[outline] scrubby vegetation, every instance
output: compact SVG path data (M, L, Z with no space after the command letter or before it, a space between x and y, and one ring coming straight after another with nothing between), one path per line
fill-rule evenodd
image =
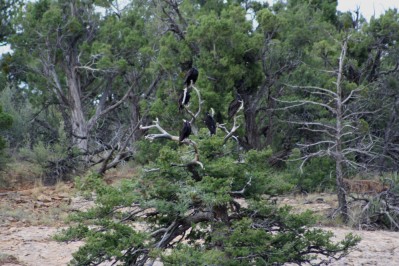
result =
M0 189L10 189L17 179L25 184L38 182L48 185L73 180L84 196L96 199L96 208L72 216L72 225L60 239L83 239L88 243L75 254L74 264L87 265L106 260L117 260L129 265L143 264L157 258L168 264L223 264L230 265L317 262L344 256L359 240L351 236L339 243L332 244L331 235L313 228L315 219L308 213L295 214L288 208L275 205L277 197L289 193L334 192L339 204L325 219L357 227L399 230L398 210L399 130L399 86L398 82L399 16L397 9L389 9L378 18L364 19L359 11L344 13L337 11L337 1L278 1L272 5L259 1L140 0L122 4L118 1L86 1L42 0L30 2L14 0L0 2L0 45L10 45L11 51L0 56ZM133 165L135 174L126 173L119 185L110 186L103 180L106 174L125 164ZM193 66L200 72L191 87L185 75ZM210 117L216 122L217 134L210 134L204 121ZM183 119L191 125L190 135L179 138ZM192 95L187 105L178 102L184 92ZM19 174L27 168L28 177Z

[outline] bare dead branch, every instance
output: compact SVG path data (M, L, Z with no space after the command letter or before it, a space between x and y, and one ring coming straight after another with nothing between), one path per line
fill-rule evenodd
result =
M321 92L323 92L330 95L335 98L339 96L338 95L336 92L323 88L315 86L297 86L288 84L284 84L285 86L298 89L312 89L317 90Z
M188 107L184 105L184 107L187 112L191 117L190 123L192 124L195 120L199 116L201 112L201 108L204 102L204 101L201 100L201 96L200 92L192 83L191 86L196 92L197 93L198 101L198 109L196 113L192 112Z
M318 102L308 100L304 100L286 101L274 98L273 99L277 102L286 103L290 104L294 104L292 106L288 106L284 108L290 108L297 107L303 105L310 104L320 106L325 108L334 114L336 114L336 110L330 106L326 104Z
M341 161L345 164L348 165L354 169L365 169L365 165L358 163L352 160L349 160L345 159Z
M296 122L298 121L281 120L281 121L293 124L308 126L314 126L323 127L332 131L332 132L336 132L338 130L335 127L328 125L324 123L318 122L310 122L302 121Z
M327 130L319 129L314 129L307 127L302 127L298 129L300 129L307 130L313 132L317 132L325 134L333 138L336 136Z
M144 172L148 173L152 172L156 172L160 171L160 168L153 168L149 169L144 169Z
M163 231L165 232L161 239L155 246L157 248L158 248L162 247L165 241L168 240L169 236L172 234L173 230L177 223L176 220L172 222L169 227L164 229Z
M350 91L350 93L342 102L342 104L344 104L350 100L350 98L351 100L354 94L355 93L362 90L362 88L357 88L355 89Z
M100 107L99 106L96 110L96 113L90 118L87 124L90 132L90 128L91 129L101 116L103 116L108 113L120 106L126 99L132 91L133 90L133 86L131 86L122 98L114 104L110 106L105 109L103 109Z
M199 154L198 145L193 141L189 139L186 139L181 142L186 144L191 145L194 149L194 154L195 152L194 158L192 161L186 164L171 164L171 166L184 167L189 167L195 165L199 165L203 170L204 168L203 164L199 161Z
M154 122L153 120L153 125L146 126L140 125L139 129L140 128L142 130L148 129L155 128L161 132L161 134L149 134L144 138L151 141L155 140L153 139L164 138L179 142L179 138L178 136L174 136L170 134L160 126L158 117Z
M357 112L353 112L347 115L343 116L343 119L346 120L350 118L350 117L357 116L361 116L369 114L373 114L377 113L382 110L380 109L373 111L367 111Z
M303 173L303 167L307 161L311 159L311 158L324 156L324 155L328 154L328 151L322 150L319 151L314 153L307 154L306 156L300 158L298 159L302 160L302 162L299 168L301 173Z
M250 186L251 186L252 178L251 176L250 178L241 190L237 191L231 191L230 194L235 195L243 195L245 192L247 187Z
M234 138L238 143L238 138L233 135L237 130L237 129L241 126L237 124L237 120L240 116L238 114L240 111L244 109L244 101L240 100L241 104L237 111L234 115L233 120L233 125L231 129L232 130L228 130L225 125L226 124L218 124L217 127L223 130L227 134L224 139L224 143L226 143L229 138Z
M301 147L306 147L306 148L315 146L325 144L330 144L334 145L337 144L333 141L325 140L327 141L319 141L314 143L308 144L296 144Z
M158 117L154 122L153 120L153 125L146 126L140 125L140 129L144 130L147 129L155 128L161 132L161 134L150 134L144 137L152 142L155 139L161 139L159 138L169 139L173 141L179 142L193 147L195 155L193 160L185 166L189 166L193 164L197 164L198 165L202 168L204 168L203 164L200 162L199 157L199 153L198 146L193 140L187 139L187 138L180 142L179 140L179 136L174 136L170 134L160 126Z

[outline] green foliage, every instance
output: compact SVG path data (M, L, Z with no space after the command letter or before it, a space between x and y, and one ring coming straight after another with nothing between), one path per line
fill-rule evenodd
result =
M288 165L289 170L287 172L288 178L292 184L294 184L299 190L309 192L322 191L330 189L335 187L336 182L335 177L335 162L332 158L326 157L311 158L303 167L301 171L299 167L302 161L297 159L299 155L299 150L295 150L290 158L293 161Z
M86 245L74 254L74 258L70 263L73 265L88 265L98 263L107 260L114 259L118 260L124 257L124 252L133 246L146 246L143 244L146 239L145 234L135 232L131 227L117 223L109 223L107 226L107 232L95 231L91 230L86 236L86 241L91 245ZM83 232L87 232L84 229Z
M54 185L59 180L67 180L70 178L70 174L74 169L78 169L76 162L76 156L78 153L76 149L72 149L65 145L67 142L65 133L62 124L57 133L55 132L58 141L44 143L44 140L38 140L35 145L34 143L32 148L28 147L23 147L19 149L19 154L23 159L41 167L44 172L43 181L44 185Z
M4 107L0 106L0 130L3 130L8 128L12 125L13 121L13 118L7 113L3 112L3 108Z
M13 122L11 126L3 131L5 135L6 135L11 147L16 150L20 148L25 144L24 137L25 139L30 132L32 137L34 130L30 131L29 122L28 122L33 111L31 106L27 100L23 97L19 97L17 92L13 88L11 85L7 85L0 93L0 105L3 106L4 110L13 117Z
M15 15L16 12L22 4L22 1L18 0L0 0L0 15L1 19L0 30L0 46L4 45L4 43L6 43L8 38L14 31L12 20Z
M310 261L316 259L317 255L311 252L303 257L297 255L300 249L305 253L309 246L316 247L325 246L328 253L332 254L337 251L343 250L359 241L358 237L348 235L345 240L337 244L331 244L331 238L333 235L320 229L297 229L304 225L309 226L309 223L312 219L309 213L304 213L298 216L290 215L287 209L276 210L274 207L269 209L273 212L268 215L269 219L277 218L281 224L290 228L297 228L292 231L289 229L283 232L278 230L273 234L268 233L260 229L252 227L253 221L250 219L243 219L233 224L233 232L228 238L223 240L226 242L226 251L230 257L241 258L234 261L227 261L222 265L251 265L255 262L256 265L272 264L279 264L288 261L299 261L304 259ZM303 237L297 238L298 233L303 235Z
M159 150L166 145L174 145L166 141L162 141L150 143L150 142L144 140L140 141L139 141L136 143L138 151L136 155L135 154L135 159L139 164L144 165L154 162L159 155Z
M278 24L279 21L278 20L279 18L275 15L268 9L264 8L266 9L261 9L257 14L257 20L259 24L259 25L264 32L272 32L276 30L279 25Z
M226 262L226 258L224 252L217 250L208 250L198 247L192 247L185 245L178 245L172 252L170 255L162 255L161 258L164 265L199 265L198 262L202 265L222 265Z
M0 106L0 133L5 132L3 131L11 127L13 122L13 118L10 114L3 112L3 109L1 105ZM5 148L7 147L7 143L5 139L0 134L0 171L3 170L7 161L7 157L5 154Z
M279 177L264 162L272 155L270 150L245 152L236 149L236 143L231 140L224 144L222 133L209 137L204 130L200 130L199 135L192 138L199 146L201 162L205 165L203 169L198 165L188 166L192 160L192 147L153 143L146 145L148 149L151 145L160 148L157 156L150 152L153 162L145 166L140 177L126 180L117 186L107 186L97 174L89 174L85 178L76 180L79 187L88 193L94 190L96 195L96 207L71 218L77 224L58 236L59 240L85 239L86 244L74 256L73 265L96 263L111 259L117 259L126 264L133 262L137 264L141 257L137 254L148 254L144 257L161 257L165 265L186 264L198 265L205 263L227 265L250 265L254 262L259 263L271 262L275 263L307 261L313 258L319 248L325 248L329 256L346 251L358 242L357 238L350 237L337 244L330 244L332 235L323 231L307 228L314 223L314 219L309 212L297 215L292 214L287 207L279 208L262 199L265 194L280 193L283 189L282 181L273 181ZM164 253L165 230L173 235L169 241L176 237L184 237L184 232L191 228L186 237L190 244L176 244L170 254ZM237 198L245 199L249 205L238 208ZM239 162L236 158L244 157L243 162ZM268 226L254 226L263 223ZM88 229L91 225L95 225L94 229ZM308 246L314 247L309 251ZM179 228L185 228L182 232Z
M381 140L381 146L369 150L374 154L383 154L372 163L390 169L398 169L396 148L398 131L397 112L398 84L397 67L399 31L397 10L391 10L367 23L354 25L352 13L336 13L337 0L299 0L279 1L272 6L260 2L226 1L180 1L175 7L168 2L133 1L116 15L112 1L104 0L71 2L40 0L27 3L10 26L15 9L3 6L19 1L1 1L0 10L6 22L0 29L0 43L4 40L11 42L14 54L2 57L0 85L9 80L16 83L2 91L1 104L6 112L0 114L0 126L12 147L21 148L21 155L48 169L53 169L54 163L66 162L74 152L67 149L73 142L74 111L69 88L73 84L78 84L85 126L91 129L87 136L91 146L88 152L101 150L103 143L112 143L108 147L120 147L122 141L113 137L159 117L164 129L177 136L183 120L190 116L184 112L178 113L176 101L183 87L184 74L191 63L200 70L198 83L203 101L202 111L214 108L229 129L233 121L227 119L227 107L238 91L245 100L244 111L237 121L239 141L248 151L244 151L232 138L226 142L222 131L211 137L201 121L203 113L197 118L195 134L190 137L197 145L203 169L194 159L193 147L166 140L156 140L152 143L139 139L143 131L134 131L126 151L134 151L134 158L143 168L139 177L125 181L119 187L108 187L97 174L91 173L76 182L87 197L95 191L97 207L74 217L79 224L75 232L66 233L71 239L86 238L87 244L75 257L75 264L95 263L113 258L132 264L140 258L138 249L144 257L160 256L166 264L259 264L293 262L311 259L306 256L298 257L299 251L313 245L337 251L338 247L329 245L329 236L301 228L312 224L308 214L296 216L260 200L267 195L279 195L297 186L307 191L321 190L333 186L335 173L334 160L327 158L313 158L303 165L303 173L298 171L300 162L286 163L288 169L271 169L267 163L282 151L296 159L321 150L323 145L310 146L300 152L292 148L298 143L318 143L335 138L324 131L312 131L299 123L312 121L332 126L339 121L327 107L335 108L338 101L330 98L336 87L337 60L341 52L341 40L350 32L351 37L342 77L342 99L354 92L355 98L346 101L343 146L361 147L363 139ZM193 245L177 244L170 255L165 254L161 234L149 234L169 229L178 236L188 235ZM270 228L254 228L260 222L280 221L281 231L272 233ZM288 100L298 104L295 108L278 111L279 100ZM120 100L130 90L125 102L106 116L102 112ZM145 234L132 229L137 222L146 222ZM352 155L351 160L360 164L370 162L360 156ZM192 92L190 110L198 107L197 96ZM313 90L295 85L319 87L326 90ZM105 13L97 14L97 5L106 9ZM303 100L320 104L304 105L298 103ZM348 129L355 126L359 129L352 135ZM15 123L10 127L10 117L4 113L10 113ZM252 13L257 24L247 18ZM247 259L252 249L257 255ZM6 142L1 138L0 147L4 148ZM239 200L244 200L246 204L237 205ZM205 241L203 245L195 244L199 240ZM103 110L96 109L105 102ZM19 30L11 35L13 28ZM94 119L101 112L101 118Z
M49 161L55 161L59 160L65 156L66 152L66 148L64 145L58 144L51 145L47 145L41 141L39 141L32 149L24 148L21 149L20 152L21 155L26 157L28 161L34 162L35 163L43 167L46 167Z
M91 196L91 192L102 188L106 185L104 181L102 180L101 176L95 173L90 173L82 177L76 177L74 181L75 181L76 186L86 197Z
M113 186L106 185L98 174L91 173L76 181L85 196L94 196L96 207L70 217L74 224L60 239L85 239L85 244L74 255L73 265L89 265L111 260L127 265L142 265L151 259L160 258L166 265L191 264L240 265L298 263L308 262L321 254L332 257L347 253L359 240L351 236L336 244L332 244L332 234L312 228L315 219L310 213L294 214L288 207L280 208L264 199L290 190L298 183L312 190L328 175L332 165L331 160L315 159L305 164L305 173L300 175L289 166L289 170L279 171L271 168L268 163L275 155L276 151L291 152L293 142L324 139L321 135L305 133L297 126L289 125L285 121L306 119L334 123L334 118L322 107L306 108L300 105L295 111L275 112L276 98L294 100L301 99L316 100L316 96L308 90L287 91L284 84L313 85L334 89L334 77L329 68L334 68L341 49L333 40L338 35L334 26L336 1L315 1L311 3L299 1L280 2L270 9L254 6L255 18L260 25L255 29L246 16L249 11L232 1L199 1L194 5L189 1L182 1L177 7L165 2L149 5L144 1L138 1L116 16L111 12L95 21L98 29L92 37L83 20L66 19L62 30L70 40L77 40L80 66L95 67L95 77L84 91L87 115L94 115L104 92L110 101L120 99L127 88L134 87L129 97L134 103L128 111L123 105L96 130L104 136L113 135L114 125L130 120L133 114L140 118L133 124L148 124L156 117L165 131L176 137L181 127L181 120L191 117L185 112L178 113L176 101L183 88L184 73L191 63L199 69L200 75L196 85L199 89L203 100L202 110L213 108L226 120L228 103L238 91L245 100L244 111L237 120L239 140L225 138L226 134L221 130L211 137L201 121L204 111L195 121L189 143L178 143L167 138L159 139L134 141L135 160L142 165L140 174ZM38 23L45 33L50 29L41 24L44 19L54 26L58 20L61 8L51 2L40 1L41 5L32 5L32 23ZM29 77L43 94L49 93L45 88L46 81L33 75ZM239 146L255 134L260 142L251 144L246 151ZM198 108L197 96L193 90L189 110ZM266 141L259 135L265 125L270 126ZM34 68L40 67L40 61L33 57L29 64ZM89 68L78 72L83 78L91 73ZM67 76L62 70L63 64L56 67L62 77ZM150 128L146 134L156 134L159 128ZM54 53L65 58L64 48ZM366 119L360 123L366 131L368 123ZM231 128L233 121L225 121L226 128ZM101 0L98 4L107 7L109 2ZM329 70L315 75L315 69ZM348 90L353 89L353 82L347 82ZM82 38L86 34L92 38Z

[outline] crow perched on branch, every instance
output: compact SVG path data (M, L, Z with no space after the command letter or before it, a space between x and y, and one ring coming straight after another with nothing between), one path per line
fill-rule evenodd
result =
M242 100L241 96L237 93L236 97L235 98L230 104L228 108L228 116L230 120L237 112L241 105L243 100Z
M185 88L179 98L179 111L183 110L185 105L187 105L189 102L190 98L191 98L189 89L187 88Z
M195 84L196 80L197 81L199 74L198 70L197 69L193 67L187 73L185 77L185 79L184 83L186 87L187 88L191 86L191 84Z
M181 143L184 139L188 138L192 131L191 129L191 125L189 121L185 120L183 120L183 127L180 133L179 140Z
M206 112L206 116L204 122L208 128L210 132L211 136L212 135L216 134L216 123L213 117L214 115L214 111L212 107L211 109L211 114L208 112Z

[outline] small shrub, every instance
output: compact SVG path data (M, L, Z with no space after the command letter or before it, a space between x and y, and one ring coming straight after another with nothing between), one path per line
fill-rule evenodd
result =
M39 141L32 149L26 148L20 148L20 155L24 157L25 159L38 165L42 168L44 172L43 177L43 181L45 185L54 185L60 180L69 180L69 174L76 168L78 163L76 160L72 150L70 150L64 145L58 143L50 144L46 144L42 141Z
M335 187L335 162L331 158L327 157L316 157L311 159L303 166L302 171L298 168L301 162L295 161L291 161L288 167L291 177L290 182L296 185L299 190L307 192L324 191ZM299 157L294 150L293 156L291 156L290 160L295 160L295 158Z

